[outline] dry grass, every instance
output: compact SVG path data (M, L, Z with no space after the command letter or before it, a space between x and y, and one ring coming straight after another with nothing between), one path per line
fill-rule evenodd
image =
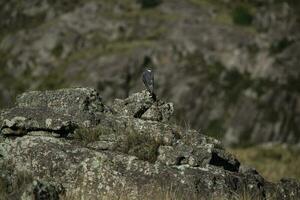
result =
M157 141L148 134L146 133L141 134L133 130L129 130L125 135L124 141L121 142L119 147L117 150L127 154L136 156L137 157L142 160L152 162L152 163L156 161L157 159L158 153L158 149L162 142Z
M73 137L78 140L83 144L81 145L86 145L92 142L101 140L100 136L107 135L113 135L120 136L117 143L118 143L114 150L120 152L138 157L139 159L151 162L155 162L157 158L158 154L158 149L162 142L155 140L150 134L146 133L140 133L130 128L122 129L118 130L114 130L111 128L103 126L99 126L92 128L82 128L75 131Z
M244 148L240 148L230 149L229 151L235 155L242 163L256 168L259 173L268 180L275 182L279 181L281 178L286 177L295 178L300 180L300 172L299 168L300 164L300 156L299 158L300 149L298 149L281 145L273 145L275 146L265 147L261 146Z
M3 161L0 165L0 200L11 200L18 199L28 186L28 185L32 183L33 179L33 177L31 173L27 171L17 171L15 168L13 163L8 161Z
M89 128L82 128L75 130L75 132L73 136L75 140L76 139L79 140L85 145L91 142L98 141L100 136L105 135L113 134L115 132L110 128L99 125L97 127Z
M250 194L246 188L238 193L232 191L230 197L220 196L222 194L217 191L213 192L209 194L205 194L210 196L208 197L200 194L192 193L195 187L190 188L174 187L171 182L170 185L152 185L145 188L140 188L140 190L136 191L136 188L131 185L124 185L117 187L111 188L111 192L107 193L97 194L94 198L90 196L92 194L86 195L90 188L83 187L79 189L75 190L67 191L63 195L59 195L61 200L83 200L87 199L110 200L129 200L133 199L142 200L259 200L259 199Z

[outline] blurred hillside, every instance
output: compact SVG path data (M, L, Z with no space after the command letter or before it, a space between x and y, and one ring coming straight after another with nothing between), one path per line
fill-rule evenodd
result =
M24 91L40 89L55 89L63 87L84 86L97 88L106 102L116 98L123 98L143 88L140 76L145 66L151 66L155 71L158 97L174 102L177 112L177 122L184 124L188 124L218 138L222 138L226 144L248 144L274 141L279 142L300 143L300 65L300 33L299 4L297 0L256 0L250 1L234 0L162 0L32 0L0 0L0 107L8 107L16 95Z

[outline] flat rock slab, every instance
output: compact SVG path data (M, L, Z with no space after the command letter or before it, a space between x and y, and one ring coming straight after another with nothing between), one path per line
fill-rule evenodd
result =
M81 115L83 112L93 114L104 111L105 109L100 96L94 89L88 88L73 88L69 89L63 89L51 91L37 91L27 92L22 94L17 97L16 103L18 107L30 107L28 108L44 107L49 108L58 113L63 113L69 115Z
M33 108L23 107L23 108L16 107L1 113L0 124L0 129L2 134L9 135L24 135L32 131L46 131L60 133L66 135L71 132L72 132L76 129L78 125L75 121L73 116L54 112L54 111L46 107Z

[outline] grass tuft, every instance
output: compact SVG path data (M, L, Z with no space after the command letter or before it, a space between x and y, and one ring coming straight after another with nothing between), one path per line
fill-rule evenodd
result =
M74 139L78 139L79 140L85 145L92 142L97 141L99 141L100 137L100 136L105 135L113 134L115 132L110 128L98 125L97 127L89 128L82 128L75 130L74 136L73 134Z
M158 149L161 144L162 146L162 141L158 141L153 138L150 134L146 133L140 133L130 128L114 130L111 128L103 126L99 126L92 128L82 128L75 131L74 135L74 139L78 139L84 145L97 141L102 141L101 136L106 135L116 135L115 139L119 136L118 143L113 150L121 152L127 154L135 156L142 160L151 162L155 162L157 158L158 154Z
M0 200L18 199L26 189L30 183L31 184L33 181L33 177L31 173L27 171L18 171L13 163L8 161L3 161L0 165Z
M139 158L139 159L153 163L157 160L159 146L162 145L162 142L156 140L148 134L146 133L139 134L139 133L133 130L129 130L126 134L122 145L119 147L121 152L126 153L130 155L133 155Z

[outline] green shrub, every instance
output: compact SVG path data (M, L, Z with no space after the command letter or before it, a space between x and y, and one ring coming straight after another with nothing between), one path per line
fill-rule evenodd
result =
M163 1L161 0L137 0L138 3L141 4L142 8L150 8L154 7L158 5Z
M60 57L63 52L63 44L61 43L57 44L52 50L52 54L56 57Z
M250 9L244 6L237 6L237 7L233 9L232 14L232 19L234 24L244 26L248 26L252 24L253 18L252 13L251 15Z
M279 41L272 44L270 48L270 53L273 54L277 54L282 52L283 51L294 42L286 38L284 38Z

